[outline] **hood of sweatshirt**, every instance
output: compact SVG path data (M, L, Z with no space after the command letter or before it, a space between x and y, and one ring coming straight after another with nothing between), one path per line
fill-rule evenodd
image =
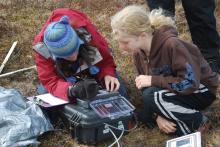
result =
M149 58L151 59L155 57L155 55L156 57L158 53L160 49L160 48L167 39L171 37L177 37L178 35L177 31L174 27L165 25L163 26L158 29L154 31L153 36L151 47L150 53L150 57Z

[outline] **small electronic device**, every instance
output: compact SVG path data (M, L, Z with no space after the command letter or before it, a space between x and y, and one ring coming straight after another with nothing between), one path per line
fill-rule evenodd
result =
M167 141L166 146L167 147L201 147L201 134L200 132L197 132L190 134L176 138L172 139Z

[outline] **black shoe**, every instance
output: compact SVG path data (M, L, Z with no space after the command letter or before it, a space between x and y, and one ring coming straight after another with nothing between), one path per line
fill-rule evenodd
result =
M220 74L220 61L218 62L214 60L208 60L208 62L212 70L213 71L219 74Z
M217 73L220 74L220 49L218 48L200 48L200 50L203 56L209 64L212 70Z

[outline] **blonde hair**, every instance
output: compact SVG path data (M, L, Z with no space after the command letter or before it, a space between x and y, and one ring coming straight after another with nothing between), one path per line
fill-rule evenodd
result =
M113 30L113 35L117 35L118 32L122 32L127 34L129 35L133 35L137 36L141 34L143 32L152 32L160 27L164 25L167 25L175 27L175 21L170 17L165 16L163 15L163 11L160 7L160 9L155 9L150 12L148 12L145 10L147 9L142 6L135 5L131 5L126 7L114 15L111 20L111 26Z

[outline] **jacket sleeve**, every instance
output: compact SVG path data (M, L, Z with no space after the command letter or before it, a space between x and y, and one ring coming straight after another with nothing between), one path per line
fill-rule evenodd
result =
M171 60L171 66L173 74L172 76L166 76L160 75L152 76L152 85L171 90L173 92L181 94L188 94L192 93L199 88L200 82L200 56L201 56L196 46L191 45L190 48L194 53L195 54L191 54L184 44L179 40L177 39L173 39L171 45L167 50L168 50L168 55Z
M39 79L40 81L47 90L47 91L55 96L65 100L68 100L68 97L67 92L68 88L71 84L68 82L67 82L58 75L54 66L54 62L53 60L49 58L50 59L45 59L44 57L39 54L35 52L35 58L38 74Z
M101 60L98 64L97 62L97 65L100 69L100 71L97 76L98 76L98 78L101 82L105 76L108 75L115 77L115 72L116 66L113 60L113 58L110 53L109 49L105 48L103 48L99 50L101 55L102 55L102 59L103 57L102 62Z
M115 77L115 74L116 66L114 62L113 57L109 48L109 46L105 38L101 35L96 27L90 22L90 25L87 26L87 29L88 31L92 36L91 44L95 45L98 49L103 59L99 63L95 64L100 68L100 71L97 76L100 81L107 75L109 75Z

